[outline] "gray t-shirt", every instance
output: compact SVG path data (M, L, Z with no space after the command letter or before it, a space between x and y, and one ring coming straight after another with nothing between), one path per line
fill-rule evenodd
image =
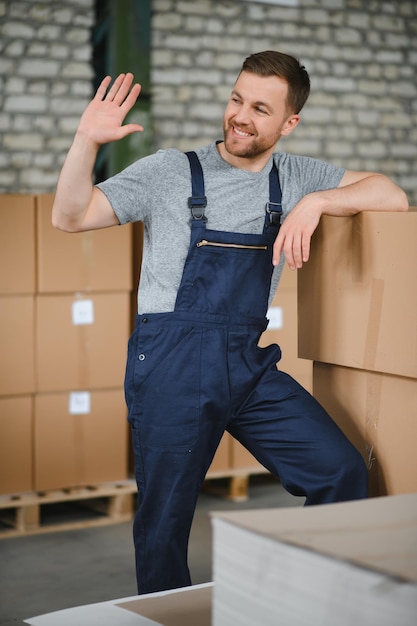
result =
M170 312L174 310L176 297L190 240L190 211L187 200L191 195L191 181L189 163L185 153L175 149L166 149L137 161L118 174L97 185L107 196L121 224L138 221L144 222L144 245L140 283L138 293L138 312L143 313ZM208 203L205 211L208 229L257 234L262 232L265 216L265 205L269 198L269 174L272 164L272 158L260 173L233 167L221 158L215 143L213 143L196 150L204 171L205 189ZM345 170L317 159L292 155L285 153L275 153L273 157L278 168L282 194L283 220L302 197L311 192L338 187ZM274 271L270 296L271 302L277 287L282 270L284 258Z

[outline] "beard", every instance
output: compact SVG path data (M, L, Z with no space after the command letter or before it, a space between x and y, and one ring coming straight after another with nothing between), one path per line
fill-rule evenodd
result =
M251 159L255 158L265 153L274 148L279 138L261 138L253 136L246 141L241 141L233 138L232 134L233 130L231 125L226 125L223 130L224 138L224 144L227 151L231 155L242 158Z

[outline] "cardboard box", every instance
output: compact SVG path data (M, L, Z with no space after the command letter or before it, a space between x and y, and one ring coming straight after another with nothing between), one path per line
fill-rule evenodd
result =
M53 193L37 196L37 239L38 293L70 293L78 291L88 292L95 291L128 291L132 289L132 230L131 225L78 233L66 233L53 228L51 221L51 212L54 198Z
M59 295L39 295L36 299L36 367L37 391L42 392L119 387L123 386L127 351L127 344L130 332L129 321L129 292L122 293Z
M286 290L281 291L279 287L269 311L270 322L266 331L262 334L259 344L262 347L275 343L280 346L282 353L282 357L278 364L279 369L289 374L294 378L306 389L311 393L312 389L312 361L298 357L297 290Z
M370 494L376 496L417 492L417 459L415 442L417 441L417 379L408 378L320 363L315 363L313 381L314 395L329 413L361 453L368 464L370 480Z
M298 276L298 270L290 270L286 262L285 261L283 268L278 288L277 293L284 291L290 291L297 292Z
M249 473L254 470L260 470L266 473L268 472L242 444L233 438L231 436L230 441L230 467L233 469L248 469Z
M323 217L313 239L311 259L299 273L298 299L299 303L299 355L308 359L372 371L377 371L417 378L417 282L416 278L417 256L417 212L399 213L365 212L350 218Z
M78 486L90 485L127 479L127 412L122 389L94 391L75 391L68 393L42 394L35 396L34 407L34 489L39 490L57 489Z
M95 623L104 626L147 626L151 624L155 626L211 626L211 603L213 583L205 583L200 585L124 598L66 609L26 619L25 623L35 626L90 626Z
M318 506L213 513L213 565L214 577L212 626L294 625L301 626L350 626L355 623L364 626L413 626L417 612L417 493Z
M29 491L33 489L32 475L32 395L11 397L0 397L0 494L11 494Z
M253 457L251 453L226 431L223 436L207 474L208 477L224 476L225 477L233 475L233 470L243 470L247 469L250 474L254 469L267 472L267 470Z
M132 612L142 618L146 618L156 625L165 626L211 626L212 600L212 583L206 583L201 585L196 585L191 587L145 595L133 601L120 602L115 605Z
M0 395L31 394L35 388L34 359L34 296L0 296Z
M0 196L0 294L33 294L35 290L35 201L34 196L29 195L7 194Z
M230 469L230 440L232 439L229 433L225 432L221 440L217 450L207 474L212 475L215 473L226 475L228 470Z

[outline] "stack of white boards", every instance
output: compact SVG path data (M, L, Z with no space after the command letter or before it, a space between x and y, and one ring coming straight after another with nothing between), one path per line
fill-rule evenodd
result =
M212 613L212 626L255 626L415 626L417 622L417 494L406 494L318 506L232 512L214 512L211 517L214 531L213 556L214 581Z

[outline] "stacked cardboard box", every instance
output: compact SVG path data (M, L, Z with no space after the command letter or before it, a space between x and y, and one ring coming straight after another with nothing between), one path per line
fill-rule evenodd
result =
M0 426L5 454L0 454L1 471L0 493L53 489L125 479L127 475L127 429L123 385L127 341L130 333L130 302L132 286L131 257L132 253L131 228L125 227L70 235L56 230L51 225L52 195L32 196L0 196L1 244L2 263L1 290L2 373L0 387Z
M269 320L268 328L263 334L258 345L265 346L276 342L281 348L282 357L278 365L279 369L289 374L294 378L306 389L310 392L312 391L312 361L299 356L298 349L298 318L297 301L298 271L291 271L285 263L279 286L267 315Z
M1 349L0 370L0 493L31 490L32 482L32 400L35 389L34 354L34 331L35 257L35 201L33 197L22 197L18 195L0 196L0 259L1 263L0 284L0 345Z
M114 451L121 448L121 441L116 445L112 419L119 420L125 409L122 390L127 341L131 327L129 318L136 307L136 289L139 277L142 230L140 225L70 235L53 229L50 217L53 195L29 196L9 195L0 197L2 274L0 279L2 350L4 355L0 385L1 407L0 426L4 451L2 455L0 493L57 488L72 483L119 479L127 470L121 471L124 460ZM260 346L275 342L282 346L283 356L279 366L299 380L307 389L311 390L312 362L297 357L297 274L285 268L279 289L268 315L272 321L261 339ZM244 447L226 433L210 469L211 473L265 471ZM96 407L103 405L99 412L107 427L96 437L97 449L88 441L87 428L94 423ZM102 470L98 476L88 468L87 457L97 459L97 468L105 457L107 471ZM59 431L65 436L66 464L59 459L59 450L64 447L58 436ZM9 422L16 426L25 419L25 425L16 437ZM18 454L14 438L20 442L22 453ZM19 419L12 417L14 406ZM136 244L132 251L132 235ZM107 432L107 444L102 440ZM132 277L132 258L135 271Z
M299 274L299 354L314 361L313 388L315 395L362 453L369 466L371 495L397 494L417 491L417 458L414 448L417 432L417 283L415 274L417 265L417 212L397 213L366 212L350 218L324 217L314 237L311 258Z

